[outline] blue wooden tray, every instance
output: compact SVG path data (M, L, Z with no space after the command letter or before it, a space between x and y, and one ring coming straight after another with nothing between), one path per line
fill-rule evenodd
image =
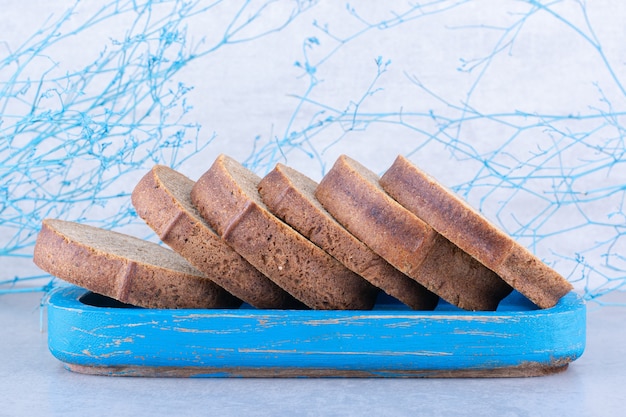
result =
M585 345L586 306L579 295L570 292L553 308L540 310L516 292L505 298L496 312L465 312L441 301L435 312L412 311L382 296L373 311L298 311L260 310L245 306L239 309L217 310L154 310L129 307L77 287L65 287L52 292L48 305L49 350L70 370L82 373L117 376L226 377L292 377L315 376L364 377L508 377L545 375L565 370L570 363L582 355Z

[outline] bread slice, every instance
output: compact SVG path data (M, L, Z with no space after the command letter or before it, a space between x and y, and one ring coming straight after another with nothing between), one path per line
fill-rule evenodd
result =
M199 178L191 191L192 200L201 214L224 240L255 267L296 298L313 309L352 309L359 310L372 308L375 301L376 292L372 286L268 211L260 198L257 188L261 178L230 157L220 155L208 171Z
M459 197L434 179L419 169L403 156L399 156L381 179L380 183L385 190L402 205L421 218L444 236L485 265L496 272L507 282L539 307L546 308L554 306L560 298L572 290L572 285L560 275L536 257L529 251L491 223Z
M240 306L240 301L208 279L176 253L157 244L119 233L83 224L53 219L45 219L35 245L33 262L43 270L57 277L96 293L110 297L125 303L141 307L170 309L183 308L232 308Z
M449 241L386 194L379 184L378 176L353 159L342 154L321 181L315 192L316 197L329 212L354 235L392 265L450 303L467 310L495 310L501 299L510 293L512 288L491 271Z
M276 167L261 180L258 186L259 193L270 211L335 258L348 268L361 276L372 284L416 310L431 310L438 304L438 297L413 280L393 267L350 233L331 216L315 198L314 193L318 183L296 170L279 163Z
M293 308L300 305L294 298L253 267L221 239L197 212L191 200L191 191L195 182L178 172L163 165L155 165L139 182L134 189L131 198L133 204L138 214L156 232L160 239L210 279L237 297L255 307L264 309L275 308Z

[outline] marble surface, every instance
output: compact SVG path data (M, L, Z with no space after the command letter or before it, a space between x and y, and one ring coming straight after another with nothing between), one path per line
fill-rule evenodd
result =
M626 334L623 330L626 307L610 305L599 307L594 303L588 303L587 347L582 357L570 365L566 372L546 377L511 379L177 379L117 378L82 375L69 372L47 350L46 329L40 327L39 293L0 295L0 321L2 329L0 377L3 397L0 416L19 416L23 415L54 416L114 415L119 416L195 416L204 414L249 416L282 415L314 416L318 415L427 416L556 416L617 416L623 414L626 380ZM626 304L626 293L615 293L604 297L602 301Z

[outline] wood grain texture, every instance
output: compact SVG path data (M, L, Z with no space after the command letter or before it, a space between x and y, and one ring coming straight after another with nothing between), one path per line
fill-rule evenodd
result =
M423 370L350 370L323 368L256 368L172 367L149 367L139 366L117 367L95 367L69 364L65 367L74 372L91 375L125 377L190 378L206 377L217 378L227 377L242 378L298 378L302 377L315 378L339 377L346 378L485 378L510 378L546 376L562 372L568 369L568 363L564 364L544 365L531 363L514 367L483 369Z
M55 291L49 299L48 318L49 347L52 354L73 371L103 375L206 377L248 376L254 377L337 376L363 377L466 377L538 376L560 371L583 354L585 343L585 304L576 293L567 294L554 308L540 310L516 292L504 300L496 312L466 312L443 302L433 311L413 311L400 304L378 303L373 311L263 310L249 308L222 310L161 310L130 308L100 307L98 297L92 297L91 305L81 302L87 291L76 286Z

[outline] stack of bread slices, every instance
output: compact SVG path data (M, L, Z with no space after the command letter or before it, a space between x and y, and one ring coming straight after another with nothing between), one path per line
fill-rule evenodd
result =
M549 308L573 288L571 284L451 192L400 155L381 178L348 156L341 156L319 183L280 163L263 179L229 156L221 155L196 182L163 165L154 166L133 189L132 202L138 214L168 247L135 237L74 222L52 219L44 220L34 248L34 264L56 277L119 301L146 308L238 308L243 302L260 309L320 309L367 310L373 308L380 290L415 310L433 310L441 299L466 310L495 310L501 300L515 288L540 308Z

